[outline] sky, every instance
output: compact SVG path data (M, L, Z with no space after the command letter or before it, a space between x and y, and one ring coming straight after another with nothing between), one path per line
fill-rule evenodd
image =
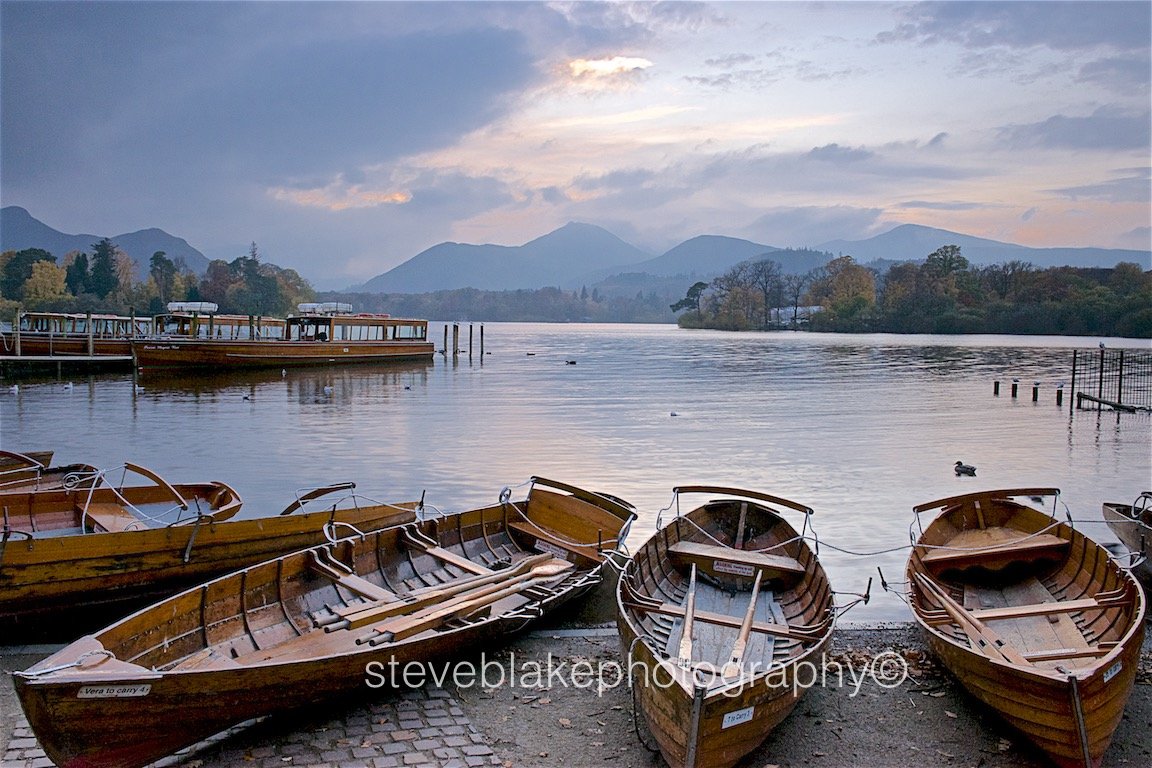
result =
M806 247L837 239L864 239L909 222L1029 246L1152 247L1152 2L659 2L0 2L0 198L63 232L111 235L156 227L183 238L210 258L235 259L256 243L262 259L298 271L319 289L365 282L440 242L522 244L574 221L596 224L655 256L697 234L727 235L778 247Z

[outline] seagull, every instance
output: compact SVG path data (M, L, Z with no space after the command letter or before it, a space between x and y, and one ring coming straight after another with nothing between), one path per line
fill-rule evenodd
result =
M63 390L66 391L70 391L73 389L73 385L72 381L67 383L63 385Z
M17 394L19 391L19 385L14 384L9 387L9 391L14 394Z
M282 369L281 373L282 379L284 376L285 378L287 373L286 369Z
M976 476L976 469L974 466L966 464L961 461L957 461L955 464L955 474L958 476Z
M251 400L251 396L249 395L244 395L243 398L243 400L247 401Z

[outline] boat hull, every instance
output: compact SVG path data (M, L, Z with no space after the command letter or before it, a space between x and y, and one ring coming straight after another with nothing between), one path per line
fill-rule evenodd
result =
M1135 682L1144 633L1145 597L1131 574L1114 562L1102 546L1043 512L1012 499L1048 489L973 493L917 507L917 513L939 507L942 513L924 529L908 562L909 599L915 618L935 654L969 692L1001 716L1060 766L1100 766Z
M348 696L417 685L445 670L430 663L477 651L483 643L524 628L528 623L588 591L599 582L607 549L625 536L633 514L621 503L600 498L604 506L534 487L527 499L388 528L268 560L174 595L72 644L14 677L15 687L31 727L49 758L62 768L136 768L243 722Z
M25 538L11 535L0 547L0 625L9 637L56 639L100 626L116 616L210 578L290 552L326 542L325 526L332 520L368 532L414 519L413 503L310 512L287 515L184 524L134 530ZM71 509L70 499L82 500L88 493L81 489L45 491L27 495L34 504ZM14 521L20 511L19 494L2 494L9 515Z
M772 508L721 499L709 502L662 527L629 561L618 584L618 622L622 653L630 673L635 707L668 765L677 768L729 768L757 748L791 712L813 680L797 673L811 665L818 675L831 641L834 613L831 589L814 552ZM722 665L741 649L740 673L725 678ZM693 616L691 651L678 659L676 648L685 654L684 629L689 613ZM774 642L758 645L750 637L774 629L782 633ZM772 567L787 560L797 571L773 573ZM756 552L775 552L775 558L758 559ZM745 538L739 547L715 545ZM699 567L698 584L682 572L695 573ZM722 616L714 610L724 604L729 610ZM761 610L762 601L768 601L767 616ZM743 630L744 624L757 627L754 632Z
M172 339L133 341L131 352L134 356L136 366L142 369L169 368L245 368L319 366L397 361L432 360L435 346L430 342L413 340L359 341L233 340Z
M20 356L54 356L67 357L110 356L127 357L132 354L131 340L127 338L93 338L90 343L86 336L42 336L30 333L22 333L20 339ZM7 350L14 354L15 338L10 335L4 335L2 342Z
M1115 503L1103 503L1102 512L1105 521L1113 532L1131 553L1143 555L1142 559L1132 568L1134 574L1143 581L1145 585L1152 585L1152 548L1152 528L1140 518L1139 512L1135 510L1134 505Z

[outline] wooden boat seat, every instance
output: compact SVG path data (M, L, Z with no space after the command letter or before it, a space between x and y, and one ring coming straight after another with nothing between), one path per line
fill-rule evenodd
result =
M1061 613L1071 613L1096 608L1106 608L1093 598L1082 599L1009 606L1000 608L977 609L972 611L973 616L985 621L989 620L1015 618L1030 616L1040 616Z
M93 530L104 532L118 532L147 529L146 524L121 506L115 503L91 503L83 510L86 517L93 522Z
M595 546L585 546L571 543L551 535L544 531L526 522L510 520L507 524L509 528L527 534L535 539L537 548L541 551L564 557L565 553L573 553L592 560L600 560L601 556Z
M491 569L466 557L439 546L438 542L414 528L409 526L404 528L402 535L405 544L419 551L429 555L444 563L452 565L466 572L479 575L493 573Z
M944 547L922 550L921 559L924 564L936 570L953 569L964 569L977 566L998 570L1014 562L1033 562L1045 559L1059 559L1065 556L1070 544L1069 540L1047 533L1028 535L1008 528L992 527L962 531Z
M718 572L724 574L753 577L757 570L762 571L764 579L796 580L805 573L805 568L799 561L791 557L752 551L737 550L732 548L681 540L667 548L673 563L688 565L694 564L699 568L712 573Z
M332 580L346 589L370 601L385 602L394 602L401 599L396 594L361 577L351 571L329 562L322 560L323 555L317 553L324 550L315 550L309 553L309 565L312 570Z

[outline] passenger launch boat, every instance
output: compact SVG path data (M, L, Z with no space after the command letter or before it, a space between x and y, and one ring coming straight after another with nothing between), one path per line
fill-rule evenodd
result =
M152 332L152 320L148 317L124 316L103 314L79 313L26 312L21 311L12 330L0 334L0 354L16 356L115 356L126 357L131 355L131 339L145 336Z
M353 314L350 304L330 302L299 305L299 313L277 321L275 326L262 325L254 318L249 318L250 332L244 333L245 323L239 321L224 327L210 315L189 317L186 323L173 323L172 315L155 318L159 336L133 341L132 348L136 366L141 369L186 368L209 368L214 369L307 366L413 360L431 360L435 348L428 337L426 320L392 318L385 314ZM238 329L236 333L220 332L221 327Z
M668 764L674 768L728 768L756 748L796 705L805 687L795 685L798 666L807 661L820 666L822 654L828 649L835 618L834 596L821 564L803 537L782 517L781 509L803 512L806 532L812 511L808 506L755 491L705 486L675 488L676 515L636 552L624 568L618 587L618 621L623 653L630 670L636 705ZM680 496L701 493L709 499L691 511L679 514Z
M1127 548L1135 560L1132 572L1152 586L1152 563L1149 559L1152 554L1152 491L1145 491L1131 504L1105 502L1102 506L1103 517L1113 532Z
M406 685L401 676L388 672L472 652L481 642L513 632L599 583L606 558L621 544L633 517L632 509L616 499L535 477L526 498L515 502L506 491L495 505L356 535L257 564L178 594L77 641L15 677L15 687L28 720L49 758L62 768L130 768L143 765L244 721L372 688Z
M14 489L0 494L0 634L7 636L55 636L103 625L122 612L218 575L298 549L320 544L335 536L333 526L351 525L364 532L413 518L412 506L362 504L348 483L303 491L280 516L233 519L242 506L241 497L228 485L219 481L172 485L151 470L130 463L115 471L101 471L70 487L35 490Z
M1132 575L1113 561L1107 550L1071 526L1020 500L1059 496L1051 487L986 491L947 498L914 507L917 516L939 509L939 514L918 536L907 569L910 604L931 648L971 694L995 710L1060 766L1099 767L1121 717L1135 680L1144 633L1145 597Z

